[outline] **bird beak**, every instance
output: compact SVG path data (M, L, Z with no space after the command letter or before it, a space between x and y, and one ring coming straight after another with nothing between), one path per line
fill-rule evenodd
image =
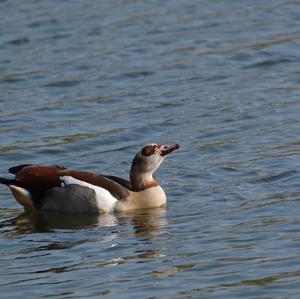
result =
M179 147L179 144L175 144L170 146L161 145L159 149L160 153L161 156L165 156L170 153L178 149L179 149L180 145Z

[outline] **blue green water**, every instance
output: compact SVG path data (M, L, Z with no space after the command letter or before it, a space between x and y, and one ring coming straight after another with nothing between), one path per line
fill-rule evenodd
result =
M45 214L42 219L33 219L25 214L4 186L0 188L0 297L7 298L173 298L299 298L300 252L300 70L300 4L296 1L178 1L115 1L11 1L0 1L0 176L5 176L10 166L24 163L53 164L100 173L127 177L133 155L145 144L155 142L165 144L180 143L181 149L168 157L155 176L167 193L168 207L162 209L101 216Z

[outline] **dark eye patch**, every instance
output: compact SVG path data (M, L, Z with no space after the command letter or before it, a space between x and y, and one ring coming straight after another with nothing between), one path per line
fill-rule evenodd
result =
M155 152L156 146L154 145L147 145L149 146L145 146L141 151L142 155L145 156L150 156Z

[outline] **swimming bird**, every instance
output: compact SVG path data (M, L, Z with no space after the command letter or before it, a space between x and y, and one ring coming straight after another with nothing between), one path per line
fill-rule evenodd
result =
M178 144L168 146L157 144L149 144L141 149L135 156L132 162L130 173L130 180L126 180L115 176L111 176L95 174L88 172L69 169L58 166L43 166L27 164L17 166L9 168L9 172L16 176L11 179L0 177L0 183L8 186L16 200L28 211L45 210L69 213L105 213L138 209L160 207L166 205L166 196L164 191L160 185L153 179L153 174L158 168L166 156L179 148Z

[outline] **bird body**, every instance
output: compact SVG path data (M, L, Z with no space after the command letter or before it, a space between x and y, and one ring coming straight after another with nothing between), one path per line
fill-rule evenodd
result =
M59 212L74 213L105 213L138 209L160 207L166 204L166 196L164 191L153 178L153 174L162 162L166 155L178 149L179 145L164 146L157 144L152 144L146 146L136 154L133 160L130 172L130 181L118 177L93 174L93 173L69 169L58 166L41 166L25 164L10 168L9 171L16 176L12 179L0 178L0 183L8 186L16 200L27 210L47 210Z

